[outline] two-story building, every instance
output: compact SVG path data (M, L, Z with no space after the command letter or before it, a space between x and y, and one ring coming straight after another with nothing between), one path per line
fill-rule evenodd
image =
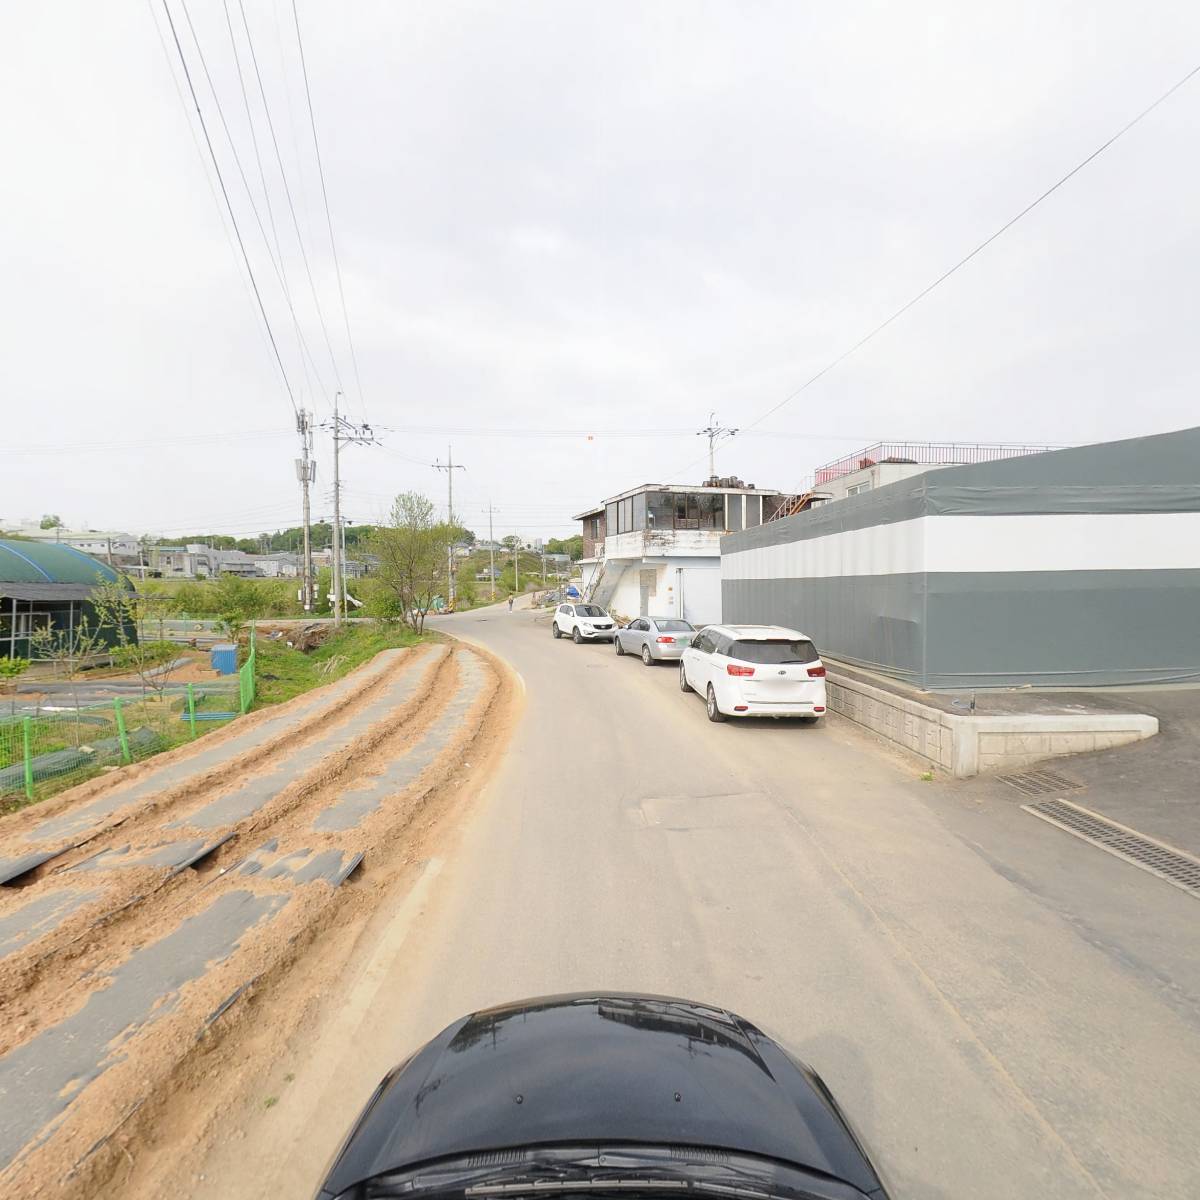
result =
M711 624L721 620L720 540L725 534L755 527L770 519L785 498L783 493L745 484L737 478L720 478L704 485L641 484L575 516L582 524L584 555L579 564L586 597L626 618L647 615L678 616L697 624Z

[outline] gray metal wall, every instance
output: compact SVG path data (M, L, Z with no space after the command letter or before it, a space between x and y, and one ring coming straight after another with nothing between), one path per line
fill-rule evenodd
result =
M1116 571L931 574L925 577L928 637L923 685L933 688L1036 685L1069 687L1160 682L1178 682L1200 680L1200 569L1187 571Z
M724 622L777 623L804 630L825 653L934 688L1034 685L1067 686L1200 680L1200 545L1196 546L1197 569L1054 571L941 571L888 575L845 575L827 578L722 579ZM1200 508L1200 428L1173 433L936 471L722 539L722 554L801 541L927 517L1198 512Z
M722 580L722 620L727 623L777 624L800 630L811 637L822 652L892 674L918 684L924 684L924 630L925 576L921 573L810 579Z

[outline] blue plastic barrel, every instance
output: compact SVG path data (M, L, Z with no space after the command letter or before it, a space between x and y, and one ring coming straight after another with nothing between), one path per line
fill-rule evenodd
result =
M211 667L221 675L231 675L237 672L237 646L233 644L218 644L211 647L210 658Z

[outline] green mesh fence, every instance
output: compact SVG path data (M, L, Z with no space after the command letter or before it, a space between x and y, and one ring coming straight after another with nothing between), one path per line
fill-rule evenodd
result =
M236 718L252 706L256 692L256 649L252 631L247 661L228 682L180 685L138 692L101 703L74 706L64 697L54 703L36 704L22 701L19 696L5 701L0 714L0 808L11 808L47 797L125 763L133 762L176 746Z

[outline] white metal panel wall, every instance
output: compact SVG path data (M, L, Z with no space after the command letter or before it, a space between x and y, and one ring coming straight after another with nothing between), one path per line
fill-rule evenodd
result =
M1200 512L1104 513L963 516L957 515L929 516L730 553L722 557L722 570L725 580L808 579L902 574L1093 571L1102 570L1172 570L1200 568Z
M925 569L924 538L926 517L848 531L826 536L739 551L722 556L721 565L724 579L793 579L916 573Z
M717 624L722 621L721 580L721 570L705 567L686 567L679 570L677 587L682 589L682 617L695 625Z

